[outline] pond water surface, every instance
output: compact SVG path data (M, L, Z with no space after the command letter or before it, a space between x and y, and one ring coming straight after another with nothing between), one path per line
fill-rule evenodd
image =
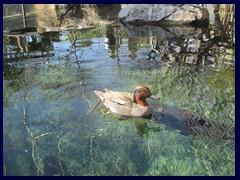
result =
M4 64L3 85L4 89L3 114L3 166L5 175L110 175L235 175L235 139L223 139L200 135L182 135L178 129L169 129L151 119L135 118L120 121L119 116L111 113L106 115L107 109L101 105L93 112L89 113L99 99L92 91L107 88L118 91L131 92L139 84L146 84L156 96L161 99L151 101L181 108L213 121L235 127L235 42L228 33L224 39L218 38L220 33L216 26L211 26L206 30L195 36L190 37L178 36L168 38L159 36L132 37L117 24L117 23L106 25L97 25L87 29L61 31L37 32L4 36Z

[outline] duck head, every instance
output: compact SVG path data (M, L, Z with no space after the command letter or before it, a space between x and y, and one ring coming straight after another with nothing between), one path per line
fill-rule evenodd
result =
M140 85L136 87L133 94L134 94L133 99L134 103L136 103L140 106L148 106L148 104L146 100L146 98L149 98L152 94L149 88L144 85Z

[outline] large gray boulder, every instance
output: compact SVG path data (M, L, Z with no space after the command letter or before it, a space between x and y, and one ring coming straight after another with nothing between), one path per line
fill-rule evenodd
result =
M129 5L121 10L118 15L118 19L123 23L131 24L136 25L150 24L159 25L184 25L188 24L189 25L200 26L207 25L209 21L209 15L207 9L197 5L183 4L131 4L133 5Z

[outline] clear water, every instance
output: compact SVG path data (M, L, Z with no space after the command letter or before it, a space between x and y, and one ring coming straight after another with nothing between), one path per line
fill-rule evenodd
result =
M104 25L81 30L72 30L61 32L52 32L36 33L8 36L4 36L4 77L3 126L3 169L5 175L119 175L235 175L235 140L224 140L206 136L188 135L182 135L179 130L166 129L164 125L156 123L150 119L136 118L120 121L118 115L112 114L106 115L107 109L102 106L98 107L93 113L88 114L99 99L92 90L102 90L106 87L113 90L131 92L138 84L145 84L161 99L154 103L161 103L182 108L208 119L234 126L235 120L235 48L230 37L227 41L228 45L221 41L215 43L202 57L204 61L199 64L195 63L193 56L199 53L199 48L194 47L193 38L186 39L180 38L166 40L159 37L129 37L127 33L118 26ZM162 52L154 57L148 53L152 51L152 39L158 39L158 49L169 49ZM173 50L179 47L184 50L182 54ZM217 30L211 27L213 31L217 34ZM192 51L188 49L192 46Z

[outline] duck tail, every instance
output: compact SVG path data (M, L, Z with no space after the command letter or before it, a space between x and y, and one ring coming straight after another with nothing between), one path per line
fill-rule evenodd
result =
M107 92L112 92L112 91L106 88L104 88L104 91Z
M103 92L98 91L94 90L94 93L98 96L99 96L102 101L105 99L103 93Z

